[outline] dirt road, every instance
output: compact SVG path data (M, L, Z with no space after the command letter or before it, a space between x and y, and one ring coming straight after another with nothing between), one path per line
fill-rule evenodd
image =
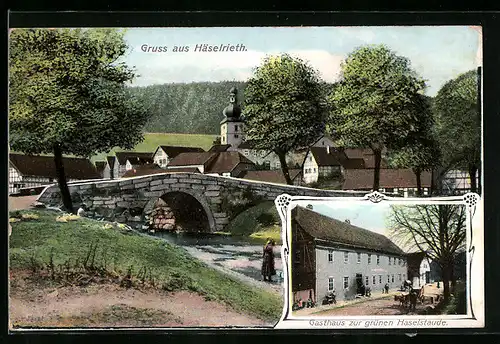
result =
M11 282L9 309L11 325L15 327L120 327L193 327L228 326L273 326L259 319L246 315L240 314L217 302L207 301L196 293L182 292L169 293L153 289L143 290L121 288L117 285L107 284L95 284L84 287L71 286L61 287L42 286L38 283L31 282L27 277L29 273L18 273L13 274Z
M388 297L386 298L376 299L344 306L345 307L320 312L312 314L315 316L355 316L378 315L406 315L417 314L413 312L409 312L408 308L403 308L398 302L394 301L394 297ZM417 302L416 308L416 312L422 311L425 306Z

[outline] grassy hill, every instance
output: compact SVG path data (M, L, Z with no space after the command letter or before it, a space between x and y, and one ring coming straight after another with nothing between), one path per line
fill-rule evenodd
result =
M191 147L200 147L207 151L211 147L217 135L195 134L163 133L146 133L144 136L144 141L137 145L133 150L140 152L154 152L156 148L160 145L182 146ZM106 155L112 154L117 151L123 151L123 149L115 148L109 154L102 153L92 157L92 161L100 161L105 160Z
M202 262L189 255L184 249L155 238L124 229L119 226L81 217L75 221L57 223L56 219L61 213L45 210L31 210L12 213L10 217L31 214L36 216L12 223L12 234L9 240L10 270L30 271L37 267L43 266L45 271L63 272L71 267L73 271L80 271L83 266L94 271L105 271L122 277L129 271L134 279L140 279L141 271L149 271L160 288L170 291L186 290L197 293L208 299L226 304L237 311L254 315L264 320L277 321L281 313L282 303L280 296L248 285L209 267Z

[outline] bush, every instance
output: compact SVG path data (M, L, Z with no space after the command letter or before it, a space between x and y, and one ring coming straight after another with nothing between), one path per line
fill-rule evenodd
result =
M270 226L274 224L275 222L274 216L272 214L266 213L261 213L257 218L258 223L264 227Z

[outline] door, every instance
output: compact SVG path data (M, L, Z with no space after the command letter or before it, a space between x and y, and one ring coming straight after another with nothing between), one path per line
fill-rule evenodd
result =
M361 294L364 288L363 278L362 274L356 274L356 285L357 289L356 290L357 294Z
M430 283L430 271L427 271L425 274L425 283L428 284Z

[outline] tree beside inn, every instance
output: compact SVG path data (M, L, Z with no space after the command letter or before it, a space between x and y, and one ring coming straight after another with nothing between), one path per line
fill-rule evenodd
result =
M406 254L395 244L385 236L317 213L311 210L298 206L292 210L291 278L293 301L312 299L319 304L329 292L335 291L337 300L353 299L359 291L359 287L363 285L379 292L388 284L390 291L399 288L407 277Z

